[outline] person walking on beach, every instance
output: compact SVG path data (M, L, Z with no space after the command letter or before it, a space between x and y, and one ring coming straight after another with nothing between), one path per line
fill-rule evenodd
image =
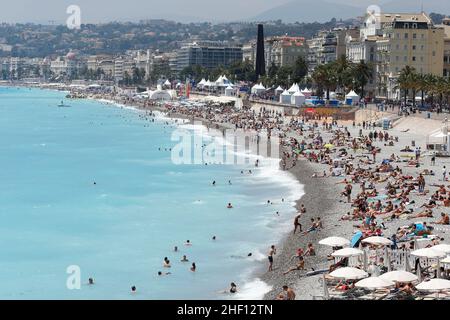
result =
M273 257L276 253L276 249L275 245L272 245L269 251L268 258L269 262L269 266L268 271L269 272L273 271Z
M294 230L293 234L295 235L295 234L297 230L298 228L301 233L302 229L302 226L299 220L300 220L300 219L302 215L302 213L298 214L294 219Z
M347 202L350 203L351 201L351 199L352 185L349 183L348 182L343 193L342 194L342 195L347 197Z
M443 166L443 181L446 181L447 179L446 174L447 176L446 166Z

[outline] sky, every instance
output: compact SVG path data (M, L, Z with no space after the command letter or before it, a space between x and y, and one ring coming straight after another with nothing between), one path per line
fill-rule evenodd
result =
M69 5L78 5L81 10L82 23L92 23L116 20L121 21L135 21L150 18L164 18L178 21L201 20L227 21L244 19L271 8L288 2L291 0L0 0L0 22L32 22L47 23L52 20L62 24L67 18L66 10Z
M313 0L0 0L0 22L29 22L47 24L52 21L59 24L65 22L69 16L66 12L68 5L78 5L81 10L81 23L94 23L114 21L137 21L145 19L167 19L181 22L202 21L220 22L249 20L270 9L282 6L289 3L296 3L296 12L292 12L289 6L284 6L290 9L283 15L297 15L301 19L310 15L322 15L325 20L330 18L325 5L323 10L313 10L316 12L308 12L308 3ZM434 12L450 11L450 1L446 0L316 0L316 3L328 2L333 4L359 7L363 13L369 4L398 4L401 9L405 8L405 11L418 11L421 2L432 5L436 8ZM283 19L283 16L277 16L276 19Z

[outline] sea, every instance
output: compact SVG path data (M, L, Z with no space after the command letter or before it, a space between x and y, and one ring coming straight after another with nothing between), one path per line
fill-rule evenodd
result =
M291 227L295 201L303 195L303 187L291 174L279 170L278 160L259 157L260 165L255 167L254 158L244 164L180 164L173 160L172 150L177 146L172 134L181 128L203 138L209 135L209 131L168 118L161 114L151 117L138 109L92 100L67 100L65 92L28 88L0 87L0 299L260 299L272 288L257 277L265 271L269 246L277 243ZM232 281L238 285L238 294L226 293ZM163 268L164 257L170 260L171 268ZM192 263L196 263L196 272L190 270ZM183 254L190 262L181 262ZM93 285L88 284L89 277L95 281ZM131 292L131 286L136 286L136 292ZM193 245L185 246L187 239ZM232 210L226 207L232 202Z

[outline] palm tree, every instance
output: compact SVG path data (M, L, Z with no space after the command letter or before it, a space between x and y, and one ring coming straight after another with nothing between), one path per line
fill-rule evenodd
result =
M323 64L316 67L312 75L312 78L318 87L319 91L323 88L325 89L327 93L326 98L328 101L329 99L330 90L336 86L337 81L335 71L332 64Z
M353 66L352 71L354 79L356 86L360 88L360 96L362 100L364 97L364 89L368 82L372 77L373 76L371 64L366 63L363 59L359 63Z
M340 91L343 90L345 91L345 87L346 85L351 83L351 72L348 72L352 69L352 65L351 62L347 59L346 55L341 55L336 61L332 63L332 67L335 73L337 87Z
M427 90L428 86L427 79L427 75L423 74L419 74L418 73L417 78L418 83L417 88L421 93L421 104L422 110L424 107L424 95Z
M399 89L404 91L404 98L405 106L406 106L408 94L408 90L411 88L412 76L415 72L414 68L409 66L405 66L400 72L399 76L397 80L397 84Z

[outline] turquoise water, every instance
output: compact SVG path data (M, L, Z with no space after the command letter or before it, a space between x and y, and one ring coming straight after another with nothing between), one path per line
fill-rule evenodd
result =
M171 160L171 152L163 150L175 146L170 136L176 124L167 125L164 118L151 123L142 118L141 112L86 100L66 101L72 108L57 108L65 93L58 92L0 87L0 299L212 299L229 297L218 293L234 281L241 289L240 298L258 298L268 287L256 281L253 274L259 260L265 261L266 249L280 237L285 229L290 228L293 212L292 201L302 193L302 186L285 173L278 171L274 161L264 160L265 168L254 169L253 165L233 166L175 165ZM82 287L73 291L67 288L67 266L80 266ZM190 263L180 263L183 253L198 266L195 274L189 270ZM172 261L171 270L162 267L164 256ZM171 275L158 278L157 271L170 271ZM94 277L96 284L92 286L86 284L89 277ZM254 174L240 174L243 169L252 169ZM187 239L194 243L190 248L182 245ZM130 287L137 286L137 294L130 294ZM233 203L234 209L226 209L227 202ZM271 206L266 204L268 198L276 203ZM173 252L173 246L179 246L180 252ZM213 180L217 181L217 187L210 186ZM246 257L248 252L254 253L250 259Z

